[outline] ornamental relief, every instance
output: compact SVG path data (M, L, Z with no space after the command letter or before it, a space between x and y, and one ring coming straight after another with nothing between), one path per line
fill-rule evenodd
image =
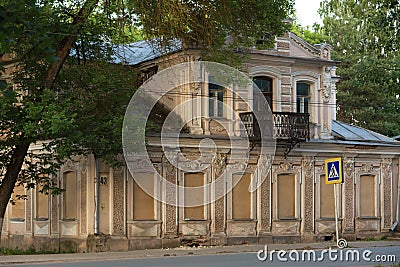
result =
M80 162L77 162L70 159L69 159L61 166L60 171L60 173L63 173L67 171L76 171L80 169Z
M309 158L304 158L302 161L302 166L304 167L305 175L307 176L311 176L313 175L314 167L314 159L311 157L307 157Z
M141 160L136 160L127 162L128 165L131 171L132 170L138 171L141 170L153 170L153 165L151 161L147 159L139 159Z
M260 172L261 177L265 177L268 173L271 168L272 160L272 156L268 155L261 155L259 159L259 164L258 164Z
M383 158L381 162L381 166L383 174L383 175L388 176L390 175L391 171L392 159L390 158L384 158L384 160Z
M347 176L351 176L354 172L354 158L349 158L345 157L343 161L344 169L345 172Z

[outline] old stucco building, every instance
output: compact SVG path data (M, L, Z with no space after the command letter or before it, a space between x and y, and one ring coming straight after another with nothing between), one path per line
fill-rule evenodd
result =
M149 133L148 150L151 161L128 159L129 168L113 169L89 155L65 163L58 173L59 185L67 191L57 196L43 195L36 189L17 188L14 194L27 194L27 199L9 207L2 235L2 245L12 247L34 247L48 250L75 251L124 250L175 246L182 244L208 244L213 245L250 243L297 242L323 240L332 240L335 229L333 187L325 184L324 159L342 156L344 169L344 183L339 186L339 229L342 236L348 239L391 235L399 218L400 142L373 132L336 121L335 64L330 58L331 47L327 45L311 45L291 33L276 40L275 48L268 50L247 50L248 55L242 66L242 71L251 77L260 88L271 107L276 148L275 157L260 158L257 148L259 126L247 106L240 105L232 92L222 87L204 83L199 86L184 85L163 98L162 102L170 109L189 98L194 99L192 108L179 110L177 114L183 118L192 116L200 118L190 122L180 138L180 148L168 143L162 146L158 132ZM125 57L124 62L140 69L142 81L174 64L199 60L197 51L180 49L163 56L143 42L129 50L133 58ZM227 136L240 137L245 131L249 136L251 149L247 146L249 158L245 164L232 156ZM207 185L220 177L224 182L222 188L210 187L201 194L189 194L184 190L171 193L157 173L170 183L190 187ZM204 138L212 139L217 146L214 155L204 147L206 154L198 163L207 166L200 171L191 171L190 162L179 157L198 159ZM167 198L178 203L210 199L220 190L224 196L202 206L186 207L165 204ZM134 180L132 174L151 182L157 200L146 194ZM214 100L220 100L239 116L234 116ZM247 190L258 181L263 181L254 191ZM200 74L207 81L212 78L203 70ZM171 161L181 162L177 168ZM235 183L232 191L226 190ZM150 164L157 172L151 172ZM217 122L216 118L222 119L223 123ZM259 160L265 163L257 166Z

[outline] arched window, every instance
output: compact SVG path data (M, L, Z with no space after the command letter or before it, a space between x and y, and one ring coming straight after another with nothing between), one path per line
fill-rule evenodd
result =
M77 176L76 172L70 171L69 172L65 172L63 176L63 189L65 190L63 193L63 219L68 220L73 220L77 219Z
M297 82L296 85L296 96L297 112L300 113L310 113L311 109L311 102L310 85L309 83L301 82Z
M257 76L253 78L253 81L257 86L267 101L269 105L271 110L273 109L272 103L273 99L273 82L272 78L263 76ZM254 108L257 110L261 110L263 109L259 106L260 100L259 102L256 95L254 98Z

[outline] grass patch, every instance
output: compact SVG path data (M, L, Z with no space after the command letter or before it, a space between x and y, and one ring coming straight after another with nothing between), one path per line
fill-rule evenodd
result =
M39 250L35 250L34 246L27 249L19 249L18 247L14 249L5 248L1 248L0 251L0 255L26 255L45 254L56 254L58 253L53 251Z

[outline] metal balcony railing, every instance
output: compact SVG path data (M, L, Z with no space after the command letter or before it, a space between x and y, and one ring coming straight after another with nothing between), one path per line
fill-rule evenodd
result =
M274 112L272 117L274 125L273 134L275 139L284 139L300 141L310 140L309 114L307 113L276 112ZM243 123L244 129L242 129L242 136L247 136L254 139L260 139L260 130L259 125L253 112L245 112L240 114L240 118Z

